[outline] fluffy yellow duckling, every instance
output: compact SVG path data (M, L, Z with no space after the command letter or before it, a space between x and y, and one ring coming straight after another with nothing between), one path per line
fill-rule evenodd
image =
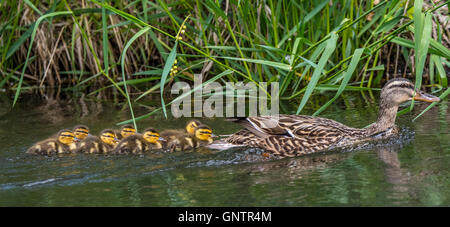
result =
M83 125L76 125L72 130L76 138L80 141L84 139L90 135L89 132L89 128L87 126Z
M176 151L182 151L186 150L200 147L208 145L212 143L213 139L212 138L216 136L212 133L212 132L211 128L206 125L201 124L197 126L195 130L193 135L189 135L188 133L178 135L174 137L170 141L166 143L166 148L168 148L171 152Z
M88 154L97 153L108 153L112 151L115 147L118 142L116 135L114 131L110 129L106 129L101 132L99 137L91 135L87 137L82 141L77 144L77 147L75 151L77 153L90 153Z
M146 128L142 134L137 134L129 136L121 140L114 150L114 153L129 153L138 154L154 150L161 149L162 147L160 135L155 129L151 128Z
M55 154L70 153L77 148L76 147L75 140L77 140L73 132L67 129L59 131L56 137L52 137L42 141L38 142L31 147L25 152L29 153L34 154L48 155Z
M171 143L172 141L177 140L181 138L186 136L186 135L190 136L192 135L193 137L196 128L200 125L202 125L203 124L199 121L194 119L188 122L184 130L174 129L172 129L166 130L161 133L161 137L165 140L164 145L167 144Z
M125 125L124 125L119 129L121 130L115 130L117 139L120 140L129 136L136 134L136 130L133 125L129 124Z

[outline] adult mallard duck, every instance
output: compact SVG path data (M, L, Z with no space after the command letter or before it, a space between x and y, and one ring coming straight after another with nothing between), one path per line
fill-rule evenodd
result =
M398 78L387 82L381 91L379 112L377 121L367 127L362 129L349 127L333 120L317 117L298 115L284 115L236 118L228 119L245 127L246 128L221 141L220 143L238 146L245 146L261 148L276 156L289 157L307 154L334 148L347 146L369 140L385 138L393 135L398 132L395 122L397 111L400 104L412 100L430 102L439 102L439 98L425 93L415 88L413 83L406 79Z
M115 147L118 142L116 135L114 131L110 129L105 129L100 133L99 137L91 135L87 137L82 141L79 142L75 151L73 152L78 153L87 153L91 154L96 153L108 153L112 151Z
M161 149L162 147L160 135L155 129L151 128L146 128L142 134L137 134L129 136L121 140L114 150L114 153L127 153L140 154L149 151Z
M76 149L75 141L77 140L73 132L67 129L62 129L64 130L59 131L56 137L51 137L45 140L38 142L28 149L26 153L46 155L69 153Z
M212 143L214 135L210 127L203 124L199 124L195 129L193 135L187 133L174 135L165 145L165 148L168 148L170 152L177 151L182 151L186 150L200 147L208 145Z
M121 126L120 130L115 130L116 136L118 140L122 140L122 139L135 134L136 132L136 130L133 125L129 124L128 124Z

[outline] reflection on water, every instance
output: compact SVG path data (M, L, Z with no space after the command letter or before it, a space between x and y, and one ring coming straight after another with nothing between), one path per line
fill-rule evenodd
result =
M138 155L70 155L46 157L25 154L25 150L33 143L47 137L62 128L70 128L79 123L89 125L94 134L117 123L129 118L127 107L89 101L82 97L61 102L50 99L29 99L11 111L7 110L10 104L1 98L0 113L0 200L0 206L332 206L336 205L355 206L448 206L450 202L450 139L448 127L450 120L447 99L442 102L414 122L410 120L424 109L425 105L416 106L414 112L400 117L397 122L402 130L399 137L383 141L301 157L267 160L259 149L235 148L221 152L205 149L182 153L162 153ZM330 106L322 116L356 127L363 127L376 120L377 108L376 101L367 102L359 95L352 94L344 101ZM188 119L177 119L165 120L160 114L138 123L140 129L150 126L161 129L182 127ZM241 128L218 118L201 120L213 127L215 134L229 134ZM152 105L143 104L135 109L137 115L146 114Z

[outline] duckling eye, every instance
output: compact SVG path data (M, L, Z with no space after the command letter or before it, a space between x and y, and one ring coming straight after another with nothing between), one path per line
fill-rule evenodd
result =
M110 135L102 135L105 137L110 138L114 138L114 136Z

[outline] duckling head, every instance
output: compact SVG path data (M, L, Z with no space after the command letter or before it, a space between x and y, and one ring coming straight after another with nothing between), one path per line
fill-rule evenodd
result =
M160 142L157 141L161 140L160 135L155 129L151 128L148 128L144 130L143 134L143 138L150 143L155 144Z
M437 102L441 100L438 97L431 95L419 90L420 89L415 89L415 85L410 81L406 79L402 78L394 78L387 82L383 88L381 92L380 101L380 105L387 107L397 106L402 103L411 100L429 102Z
M199 139L197 140L208 141L212 141L212 137L214 137L214 134L213 136L211 128L205 125L199 125L195 130L195 138Z
M194 119L194 120L189 121L186 126L186 130L190 135L194 135L196 127L197 128L200 124L201 126L201 122L197 120Z
M113 130L109 129L104 129L100 134L100 139L105 143L110 145L114 145L118 143L118 141L115 134Z
M89 134L89 128L87 126L83 125L78 125L73 128L73 132L75 136L78 140L82 140L86 138Z
M137 132L136 131L132 124L129 124L122 126L120 131L120 135L121 134L123 138L125 138L131 135L133 135Z
M75 136L73 132L67 129L64 129L58 132L58 141L64 144L69 145L75 142Z

